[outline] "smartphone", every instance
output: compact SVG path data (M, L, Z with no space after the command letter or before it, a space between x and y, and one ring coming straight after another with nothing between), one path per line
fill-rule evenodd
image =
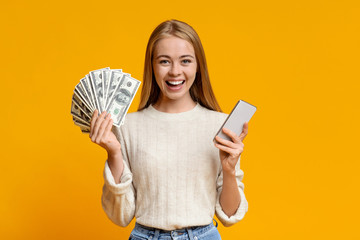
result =
M238 137L242 132L244 123L249 121L251 119L257 108L254 106L242 100L239 100L225 121L215 136L213 140L216 141L215 138L217 136L227 140L232 141L230 137L224 133L223 132L222 130L224 127L231 130L231 131L235 133L236 133Z

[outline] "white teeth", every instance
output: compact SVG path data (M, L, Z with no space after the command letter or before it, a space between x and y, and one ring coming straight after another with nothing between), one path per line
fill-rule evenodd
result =
M169 83L173 85L177 85L182 84L183 81L168 81Z

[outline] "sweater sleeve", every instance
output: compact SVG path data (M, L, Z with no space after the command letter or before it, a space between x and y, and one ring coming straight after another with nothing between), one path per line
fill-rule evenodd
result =
M102 196L101 198L102 202L102 206L109 219L114 223L120 226L125 227L129 224L134 217L135 213L135 191L132 182L133 177L131 172L125 143L121 135L120 129L113 127L112 130L121 144L124 164L124 169L121 178L121 182L118 184L115 183L115 180L112 174L107 161L105 162L104 175L104 182Z
M239 206L235 214L229 217L226 215L222 208L220 204L220 195L222 190L223 180L223 174L222 169L217 180L217 193L216 204L215 209L217 218L219 219L224 226L228 227L238 222L244 218L244 216L248 209L248 203L245 196L244 191L244 184L241 182L243 178L244 174L242 170L240 168L240 157L236 165L236 170L235 174L238 187L240 193L240 197L241 201Z

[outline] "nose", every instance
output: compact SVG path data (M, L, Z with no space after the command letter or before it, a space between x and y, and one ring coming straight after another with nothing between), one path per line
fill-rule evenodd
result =
M173 63L169 71L169 75L173 76L177 76L181 74L181 66L178 65L180 64L174 63Z

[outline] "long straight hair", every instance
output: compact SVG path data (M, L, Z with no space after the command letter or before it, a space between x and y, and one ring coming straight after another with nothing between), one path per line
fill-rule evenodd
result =
M161 93L159 86L157 85L153 71L153 65L152 63L154 50L159 40L167 37L174 36L187 41L194 47L197 64L197 70L194 82L190 89L190 95L193 100L208 109L221 112L221 109L216 99L211 86L204 50L199 37L195 30L189 25L183 22L176 20L170 20L162 23L155 28L150 37L147 46L145 58L143 81L140 104L138 110L141 110L148 107L148 106L157 102Z

